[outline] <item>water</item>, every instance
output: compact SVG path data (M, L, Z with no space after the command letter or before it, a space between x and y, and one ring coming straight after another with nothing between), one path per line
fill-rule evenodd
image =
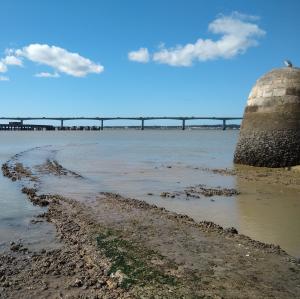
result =
M81 174L84 179L46 175L41 176L43 192L57 193L87 202L95 197L98 192L115 192L127 196L145 200L173 211L189 215L196 220L209 220L226 227L234 226L242 233L262 242L278 244L293 255L300 256L300 203L299 190L281 185L276 186L257 182L246 182L235 176L223 176L204 170L216 168L233 168L232 158L239 131L217 131L213 130L185 131L164 131L108 130L101 132L1 132L0 160L1 164L14 154L27 149L32 149L21 156L20 161L33 169L35 165L41 164L49 158L57 161L66 168ZM0 176L1 199L0 224L0 244L15 238L29 238L40 243L38 231L44 229L49 234L53 233L47 225L38 227L30 225L30 219L42 210L32 206L20 192L18 184ZM161 192L183 191L185 187L202 184L213 187L220 186L240 189L241 194L234 197L219 197L195 199L186 200L185 198L165 199L159 196ZM36 145L41 148L33 149Z

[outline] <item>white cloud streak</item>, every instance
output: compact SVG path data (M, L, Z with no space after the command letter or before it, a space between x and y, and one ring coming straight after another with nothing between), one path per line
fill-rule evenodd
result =
M206 61L218 59L228 59L240 54L245 53L247 49L258 45L257 38L262 37L266 32L253 22L258 21L258 17L254 16L250 16L236 12L235 12L228 16L220 15L207 27L210 33L222 35L218 40L206 39L199 39L194 43L190 43L185 45L181 45L171 48L166 48L163 46L156 52L153 55L152 61L162 64L167 64L171 66L178 66L189 67L196 61Z
M10 80L9 77L5 76L0 76L0 81L9 81Z
M58 78L61 76L57 73L42 72L40 73L35 74L35 77L44 78Z
M128 53L128 58L129 60L138 62L145 63L149 62L150 58L150 56L147 48L140 48L140 49L136 51L132 51Z
M55 72L65 73L66 74L77 77L84 77L90 73L100 73L104 71L104 67L102 65L94 63L89 59L81 56L77 53L70 52L65 49L55 46L50 46L46 44L31 44L27 46L20 49L15 50L14 52L17 57L22 57L39 64L49 66L53 68Z

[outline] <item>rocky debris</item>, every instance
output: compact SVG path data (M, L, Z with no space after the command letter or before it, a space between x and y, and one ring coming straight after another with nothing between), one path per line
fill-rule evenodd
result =
M232 176L236 175L236 170L226 168L224 169L211 169L211 172L215 174L224 175L228 175Z
M20 241L19 243L11 242L10 246L10 250L14 252L28 252L28 248L24 247L22 243Z
M82 176L73 171L69 170L65 168L55 160L52 160L48 159L45 163L36 167L39 172L43 173L52 174L58 176L72 176L78 178L82 178Z
M225 228L225 232L228 232L232 234L238 234L238 232L236 228L232 227L228 228Z
M21 191L22 191L22 193L26 194L29 199L34 205L38 205L39 206L44 207L49 205L49 198L51 198L50 196L44 195L37 195L37 190L33 188L31 188L23 187Z
M45 221L38 219L32 219L30 222L33 224L41 223Z
M28 178L32 181L35 181L36 179L28 168L24 167L22 163L16 163L13 165L9 165L9 162L2 164L2 171L3 175L9 178L13 181L20 180L24 178Z
M122 206L128 206L134 208L145 210L151 210L155 212L162 215L162 217L166 217L173 220L179 224L187 224L187 225L199 228L203 232L212 233L216 233L228 237L232 237L238 240L239 239L244 242L246 242L248 246L251 246L257 249L263 250L268 253L274 253L279 255L288 256L287 254L280 246L272 244L265 243L251 239L250 237L238 233L237 229L232 227L230 228L224 228L221 226L210 221L203 221L197 222L192 218L187 215L179 214L169 211L162 207L159 207L153 204L150 204L145 201L130 198L126 198L114 193L105 192L100 194L105 196L111 199L119 205Z
M166 197L164 198L168 197L171 198L175 198L177 194L180 195L180 193L174 194L176 193L167 192L163 192L159 195L162 197Z
M1 170L2 168L2 172L4 176L9 177L12 179L13 181L12 177L10 177L10 172L9 168L7 163L5 163L3 164Z
M211 168L197 167L193 167L193 169L202 171L209 172L215 174L223 175L228 176L233 176L237 174L236 170L235 169L225 168L224 169L220 168Z
M220 187L212 188L200 184L200 185L190 187L186 189L185 190L186 195L190 197L193 197L200 198L197 196L202 195L206 197L217 196L224 196L228 197L238 195L239 193L240 192L233 188L224 188Z
M63 202L59 203L55 200L50 202L48 212L44 216L56 226L58 232L58 236L63 242L62 247L54 250L43 250L36 252L30 253L25 249L21 243L11 243L11 249L12 253L0 254L0 298L19 298L18 293L26 294L24 298L56 298L56 290L60 290L62 299L68 294L72 298L126 298L127 291L119 286L118 283L112 287L108 281L112 279L108 273L111 261L99 251L93 242L91 231L95 224L81 215L82 206L76 208L77 204L66 199L65 204L70 204L74 209L71 214L76 213L80 213L75 218L64 211L63 206ZM114 280L119 281L123 279L123 275L119 272L115 274Z
M117 272L111 274L112 279L113 278L116 278L118 281L118 285L121 286L122 286L125 280L129 279L129 277L120 270L115 271Z
M193 198L201 198L201 196L207 197L218 196L224 196L229 197L234 196L240 194L238 193L240 192L235 189L231 188L225 188L217 187L215 188L207 187L204 185L199 185L195 186L192 186L187 188L183 191L171 192L162 192L159 196L166 198L185 197L186 199Z

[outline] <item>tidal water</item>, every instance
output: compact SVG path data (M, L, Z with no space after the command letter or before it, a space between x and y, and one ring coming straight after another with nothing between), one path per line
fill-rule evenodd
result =
M238 177L215 174L208 170L217 169L233 168L232 158L238 136L238 131L197 130L178 131L172 130L109 130L101 132L97 131L41 132L0 132L0 160L1 164L17 153L27 151L20 156L20 162L34 170L36 165L41 165L48 159L57 161L64 167L81 175L83 179L71 177L59 177L45 174L41 176L41 192L61 194L83 201L93 200L100 192L114 192L122 195L147 201L176 212L189 215L198 221L205 220L212 221L224 227L236 227L238 231L256 240L277 244L294 256L300 256L300 195L298 190L289 186L240 181ZM0 216L0 249L11 241L21 239L37 244L43 244L52 240L44 236L54 235L53 226L44 223L38 224L31 224L32 217L42 212L42 209L33 206L20 191L20 184L0 176L1 203ZM237 188L242 194L232 197L219 196L211 198L190 199L182 198L163 198L159 195L163 192L183 191L187 187L200 184L215 187Z

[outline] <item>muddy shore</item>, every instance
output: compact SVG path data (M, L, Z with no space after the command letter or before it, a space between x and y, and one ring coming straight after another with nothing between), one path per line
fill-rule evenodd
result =
M101 193L92 202L85 204L56 194L39 194L39 177L13 159L2 167L3 174L14 181L29 181L32 186L24 185L22 191L33 204L48 207L47 212L37 216L34 221L47 221L56 227L58 241L60 245L57 249L30 250L23 244L16 242L11 244L10 251L0 254L0 298L300 298L300 265L298 260L290 256L278 246L261 243L240 234L233 228L224 229L214 223L205 221L198 223L187 216L174 213L145 202L110 193ZM258 176L254 169L249 175L249 180L265 179L287 183L292 180L298 182L298 178L291 173L280 178L280 173L272 170L274 174L269 175L268 170L262 170ZM48 161L46 165L41 165L39 171L48 172L54 175L78 175L65 169L55 161ZM198 186L197 192L203 193L220 192L218 189L208 190ZM233 193L238 192L234 190L224 191Z

